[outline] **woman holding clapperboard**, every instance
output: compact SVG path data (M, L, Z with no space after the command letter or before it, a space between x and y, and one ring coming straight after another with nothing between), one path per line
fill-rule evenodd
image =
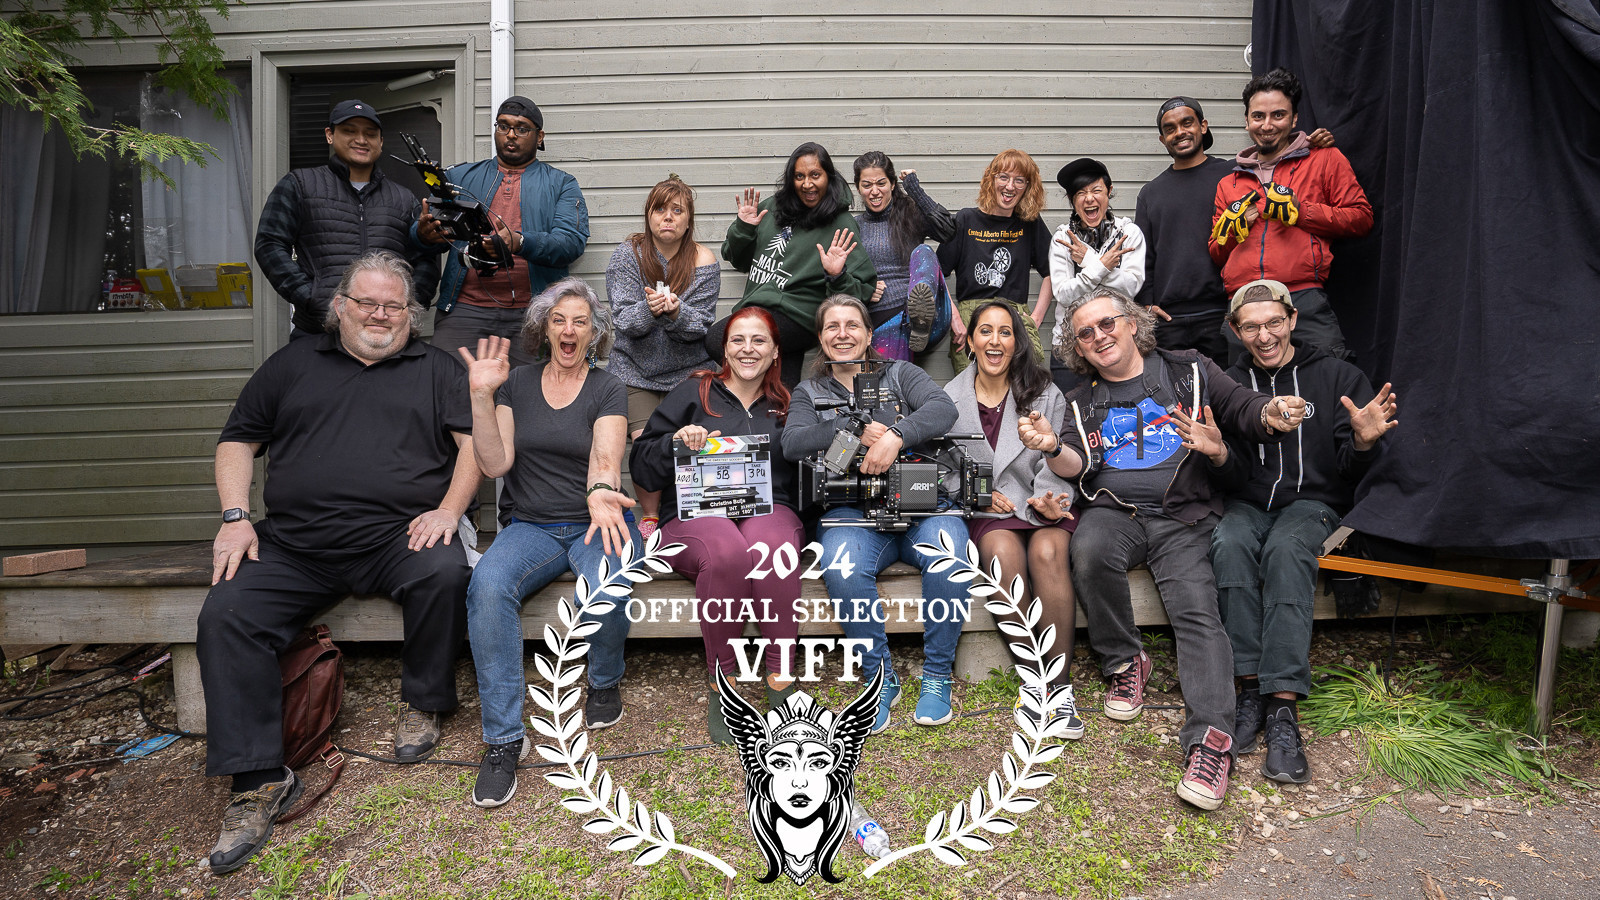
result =
M662 492L661 521L662 543L684 543L687 549L669 559L674 569L694 581L709 671L733 678L739 671L731 641L742 636L746 622L738 617L740 600L753 599L762 636L775 641L766 648L768 704L778 706L794 689L793 679L778 676L795 665L784 666L777 640L798 638L794 604L801 592L798 565L781 575L776 552L786 545L796 552L804 542L804 529L795 510L796 468L782 462L779 445L791 395L780 380L778 329L771 312L752 305L737 312L726 322L721 367L696 372L666 395L648 421L630 456L630 472L637 488ZM772 512L736 518L716 514L679 517L674 441L698 453L714 438L766 435L770 455L765 473L771 484ZM713 687L708 702L708 733L716 744L734 743L722 716L720 695ZM772 554L751 550L757 543L765 545ZM758 478L747 465L742 474Z
M645 202L645 230L631 235L617 246L606 268L606 288L617 332L606 370L627 385L629 438L636 439L664 395L692 373L712 363L702 342L716 315L721 270L712 251L694 240L694 192L675 174L655 185ZM640 492L640 533L647 538L658 525L659 496L655 492Z

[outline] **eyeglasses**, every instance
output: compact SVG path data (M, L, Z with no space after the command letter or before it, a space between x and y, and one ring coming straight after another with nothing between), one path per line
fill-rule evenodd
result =
M342 295L355 304L362 313L371 316L381 309L389 316L398 316L406 312L408 308L407 304L397 303L380 303L374 300L357 298L349 295Z
M1108 335L1114 334L1118 319L1126 318L1126 314L1119 314L1114 316L1105 317L1092 325L1078 329L1075 333L1076 340L1081 343L1088 343L1095 337L1096 329Z
M998 174L994 176L994 183L1001 185L1009 185L1021 188L1026 188L1029 183L1029 179L1024 176L1004 174Z
M523 137L533 134L536 129L530 126L521 124L513 125L509 123L497 121L495 124L495 129L497 133L502 134L514 133L518 136Z
M1288 321L1289 317L1285 316L1278 316L1264 323L1242 325L1237 328L1242 338L1248 339L1256 337L1263 328L1275 334L1281 331Z

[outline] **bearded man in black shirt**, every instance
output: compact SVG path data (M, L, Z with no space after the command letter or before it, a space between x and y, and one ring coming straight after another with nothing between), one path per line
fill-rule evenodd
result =
M400 719L395 729L395 756L409 762L430 754L439 740L439 718L457 705L453 665L465 634L465 596L471 570L455 530L481 479L471 448L471 418L460 367L448 354L417 339L421 308L414 299L410 265L382 250L354 260L334 293L324 336L292 342L269 358L246 384L222 432L216 454L216 473L223 523L214 544L213 585L198 618L197 650L207 694L207 775L232 775L232 797L209 865L217 875L239 868L265 844L276 820L300 796L301 782L283 764L279 654L318 611L347 594L387 594L404 612ZM248 509L254 457L266 453L265 517L252 526Z

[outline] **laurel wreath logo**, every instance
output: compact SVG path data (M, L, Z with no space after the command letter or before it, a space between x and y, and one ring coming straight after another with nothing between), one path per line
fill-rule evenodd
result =
M544 758L566 769L545 774L546 780L560 790L579 792L562 797L561 804L575 814L595 813L581 827L596 835L622 831L608 842L607 850L620 853L638 848L632 864L649 867L675 850L705 862L731 878L736 876L735 868L711 853L677 842L673 823L662 811L650 811L642 801L631 799L625 787L615 786L609 771L600 768L596 754L588 750L588 733L583 730L582 713L576 709L580 690L574 685L585 668L578 661L588 652L587 638L601 627L602 622L580 618L585 613L595 616L614 610L614 603L605 597L627 597L635 583L650 582L655 574L672 571L665 559L685 550L684 544L661 545L661 533L652 533L640 558L634 559L632 541L625 543L619 555L620 569L611 574L608 561L602 560L597 574L599 586L592 592L585 576L578 577L573 600L561 598L556 609L563 629L560 633L547 623L542 638L551 655L535 654L535 666L552 688L529 685L530 698L549 715L530 717L533 728L552 742L535 746Z
M617 853L639 848L632 861L640 867L656 864L675 850L703 862L732 878L738 873L729 863L706 851L677 842L674 826L667 816L630 797L625 787L617 786L589 747L575 684L585 668L579 661L588 651L587 637L602 627L600 621L581 619L584 613L597 616L615 609L610 597L627 597L635 584L672 571L665 559L685 550L682 544L663 545L659 531L648 538L642 555L634 559L632 541L624 545L616 573L603 560L597 573L600 586L592 591L585 576L578 577L573 599L561 598L556 609L563 629L546 624L542 638L551 655L535 654L535 667L552 687L529 686L530 698L549 715L530 717L532 727L551 742L535 746L544 759L566 768L543 776L557 789L577 792L563 797L560 804L576 814L594 813L581 827L594 834L622 833L608 841L607 849ZM1003 753L1001 769L990 771L986 784L927 822L922 843L896 850L864 869L862 875L870 878L890 864L925 851L952 867L968 862L963 850L981 852L993 849L994 844L979 831L1006 835L1018 827L1014 818L1034 808L1040 801L1024 793L1045 787L1058 776L1036 768L1057 759L1065 749L1058 739L1068 723L1064 719L1046 720L1046 712L1067 688L1051 693L1047 683L1061 673L1067 661L1062 654L1046 662L1046 655L1056 640L1053 625L1036 634L1043 607L1037 598L1022 608L1023 580L1016 576L1006 590L997 560L986 573L980 566L976 545L969 541L964 559L942 531L937 545L919 543L915 549L933 559L929 572L951 571L951 580L971 583L970 594L988 598L984 607L998 617L997 627L1004 634L1017 639L1009 645L1021 660L1016 667L1022 679L1011 749Z
M946 865L961 866L968 860L960 848L983 853L995 845L979 831L1005 835L1018 827L1014 818L1034 808L1040 801L1023 793L1045 787L1057 777L1053 772L1034 769L1058 758L1065 749L1059 738L1069 723L1064 719L1048 719L1046 713L1068 688L1051 693L1047 683L1060 674L1068 661L1063 654L1045 662L1056 637L1053 625L1035 633L1042 614L1042 602L1035 597L1024 611L1020 602L1024 584L1020 575L1013 578L1009 590L1003 587L999 560L992 560L989 573L982 570L975 542L968 542L964 559L956 551L947 533L939 532L939 545L918 544L915 549L930 558L929 572L951 571L948 577L957 582L971 582L969 593L986 598L985 608L997 617L997 626L1003 634L1019 639L1009 645L1020 660L1015 667L1022 679L1011 749L1003 753L1001 771L991 770L987 779L987 793L982 785L975 787L969 800L959 800L947 811L936 813L925 827L922 843L896 850L867 867L862 874L869 879L894 862L926 850ZM1001 616L1015 616L1023 621L1014 621Z

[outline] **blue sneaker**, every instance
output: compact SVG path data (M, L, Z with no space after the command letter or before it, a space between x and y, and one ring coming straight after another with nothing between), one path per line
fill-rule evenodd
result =
M934 726L946 723L952 718L951 696L953 680L949 677L936 677L924 676L921 680L920 696L914 714L914 721L919 725Z
M890 709L900 701L902 692L898 679L891 670L887 675L880 689L877 714L869 733L876 734L886 729L890 723Z

